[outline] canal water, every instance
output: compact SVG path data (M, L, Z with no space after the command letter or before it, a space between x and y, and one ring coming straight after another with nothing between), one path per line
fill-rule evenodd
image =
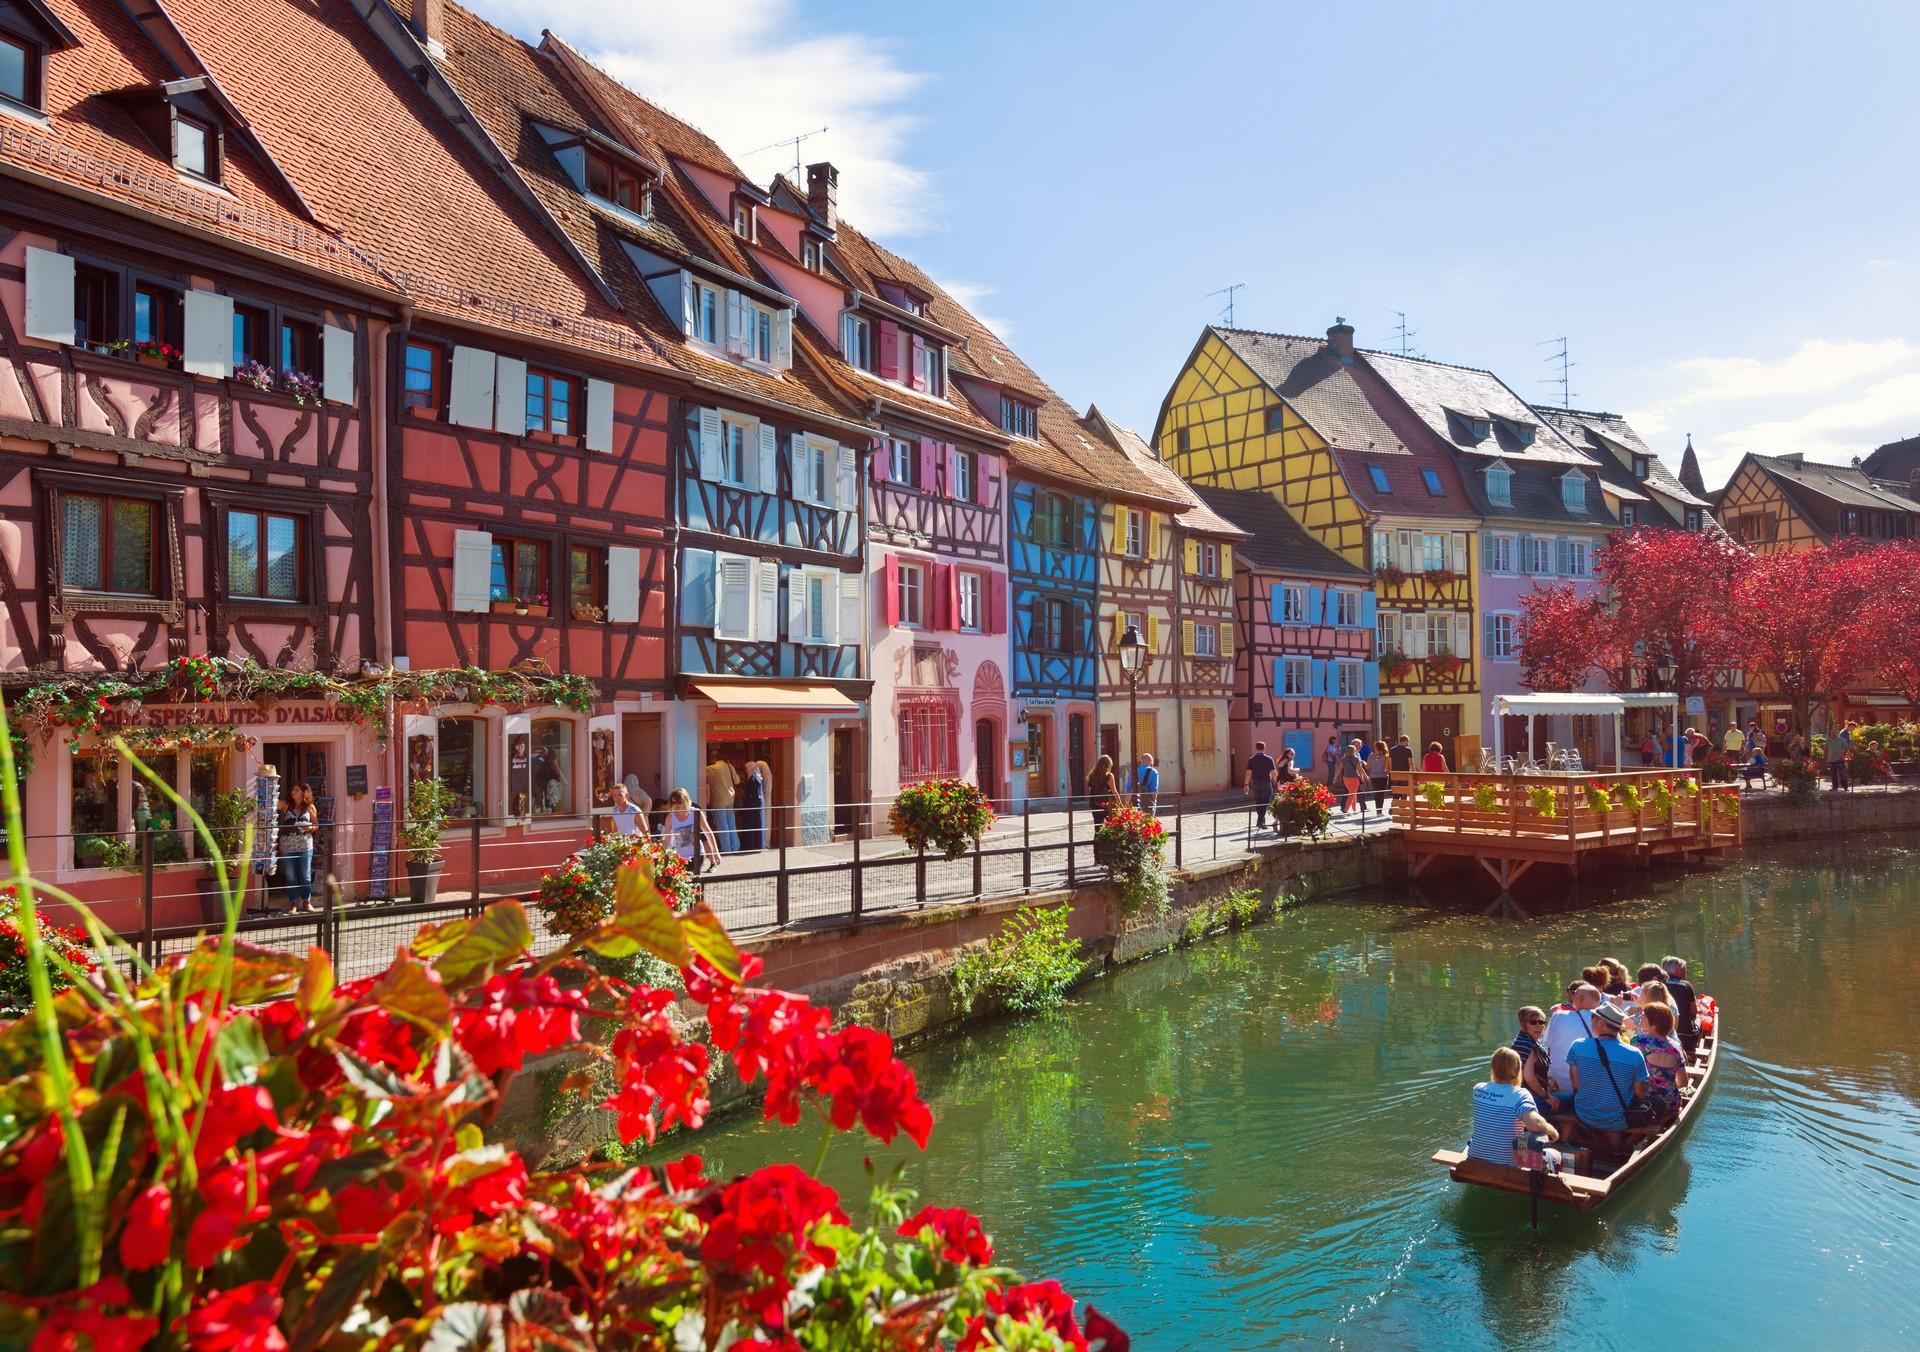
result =
M988 1028L913 1058L938 1122L929 1150L874 1150L842 1137L826 1172L850 1202L865 1196L862 1153L883 1169L901 1157L923 1197L980 1211L1005 1262L1058 1279L1128 1327L1141 1349L1319 1346L1358 1348L1892 1349L1920 1347L1920 1025L1906 1010L1920 988L1920 850L1883 842L1750 852L1743 860L1602 895L1522 898L1528 916L1482 912L1488 898L1463 884L1405 904L1320 904L1091 984L1060 1015ZM1684 1141L1596 1214L1546 1208L1535 1232L1525 1199L1459 1188L1427 1156L1464 1140L1471 1089L1523 1003L1547 1004L1578 968L1606 955L1635 966L1670 952L1689 958L1696 986L1722 1002L1728 1035L1713 1089ZM811 1155L813 1138L735 1116L701 1137L716 1174Z

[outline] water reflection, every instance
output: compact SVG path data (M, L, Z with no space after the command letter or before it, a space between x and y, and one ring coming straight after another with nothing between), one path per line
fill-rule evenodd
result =
M932 1148L907 1173L927 1194L981 1210L1008 1260L1058 1277L1124 1320L1145 1347L1545 1347L1638 1331L1663 1344L1773 1346L1817 1311L1816 1347L1900 1347L1920 1339L1920 1265L1909 1239L1920 1216L1920 1027L1899 1015L1920 971L1912 849L1884 846L1761 854L1715 869L1567 898L1520 890L1526 921L1486 913L1486 895L1430 885L1427 905L1319 905L1094 984L1057 1017L983 1030L928 1051L915 1062L939 1119ZM1517 1005L1547 1000L1573 971L1604 954L1634 963L1678 952L1728 1011L1728 1048L1711 1099L1683 1142L1597 1214L1543 1207L1539 1230L1527 1226L1528 1200L1460 1190L1426 1156L1464 1136L1467 1096L1490 1048L1511 1039ZM740 1169L795 1150L794 1140L743 1122L706 1143L719 1169ZM847 1145L829 1166L835 1184L860 1197L860 1147Z

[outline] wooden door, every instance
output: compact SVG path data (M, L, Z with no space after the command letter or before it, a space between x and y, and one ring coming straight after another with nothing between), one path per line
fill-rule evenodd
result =
M1099 733L1099 753L1110 758L1116 767L1122 766L1120 731L1116 724L1102 724Z
M1084 792L1086 776L1088 772L1087 749L1087 716L1075 714L1068 717L1068 782L1065 790L1070 800Z
M1438 741L1446 753L1451 771L1459 769L1454 763L1453 738L1460 724L1459 704L1423 704L1420 708L1420 735L1416 764L1425 755L1429 744Z
M978 719L975 728L976 782L982 793L991 801L997 801L999 797L997 768L998 764L996 725L989 719Z
M833 829L836 836L850 836L854 830L857 817L855 782L855 770L858 748L858 731L850 728L840 728L833 731L832 746Z

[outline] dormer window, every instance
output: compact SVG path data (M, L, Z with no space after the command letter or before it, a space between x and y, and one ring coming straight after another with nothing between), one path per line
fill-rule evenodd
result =
M1496 463L1486 469L1486 489L1489 502L1494 505L1508 507L1512 506L1511 487L1513 471L1504 464Z
M1446 411L1449 424L1449 434L1453 441L1469 444L1478 444L1486 440L1492 433L1490 420L1449 409Z
M809 237L802 240L802 265L805 270L818 273L821 269L821 242Z
M0 31L0 97L20 106L36 109L41 108L40 77L43 55L38 45L7 32Z
M210 76L197 76L120 89L108 96L122 103L176 171L192 178L216 184L223 180L225 141L231 129L244 127L244 120Z
M216 183L220 176L219 153L219 134L213 125L200 119L177 113L174 119L174 163L178 170Z
M914 342L913 347L913 358L917 368L915 386L936 397L944 397L944 350L939 344L928 342Z
M753 213L751 205L742 199L735 199L732 211L732 227L735 234L741 238L751 240L753 236Z
M1584 513L1586 509L1586 477L1578 472L1570 472L1562 477L1561 481L1563 504L1567 511Z
M1032 406L1003 395L1000 402L1000 426L1004 431L1030 439L1037 436L1037 410Z
M1532 444L1535 440L1536 430L1532 424L1512 419L1503 418L1498 420L1502 438L1510 442L1517 449L1522 449Z
M60 20L51 7L38 0L0 2L0 104L9 104L37 114L45 110L45 67L50 51L78 48L80 39Z
M1634 477L1638 480L1645 480L1649 477L1650 469L1650 461L1648 456L1642 455L1634 455L1632 465Z
M590 147L585 153L585 190L589 195L637 215L646 215L649 207L646 181L630 167L615 162L613 158Z

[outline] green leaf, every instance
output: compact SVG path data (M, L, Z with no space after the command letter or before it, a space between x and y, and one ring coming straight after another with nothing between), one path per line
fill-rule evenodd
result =
M513 1154L506 1146L495 1144L463 1150L447 1158L442 1168L448 1187L459 1187L506 1167L512 1162Z
M296 998L298 1008L310 1019L318 1015L330 1002L335 986L335 975L332 960L324 949L316 946L309 949L304 970L301 975Z
M336 1261L326 1280L310 1301L288 1341L290 1352L308 1352L340 1327L365 1293L374 1286L385 1256L379 1247L354 1247Z
M254 1018L236 1017L225 1025L216 1036L214 1051L224 1077L228 1083L237 1085L251 1083L256 1077L255 1070L270 1058L261 1026Z
M451 1003L445 990L424 965L409 955L402 954L368 991L368 998L380 1007L438 1037L447 1032L451 1017Z
M410 1091L400 1079L385 1066L372 1062L345 1048L336 1048L334 1052L336 1061L349 1083L359 1092L372 1099L398 1099L410 1097Z
M506 1345L502 1312L500 1306L470 1302L461 1302L445 1306L429 1328L423 1346L426 1352L504 1352Z
M688 938L668 902L655 885L650 863L643 859L621 868L616 872L614 914L587 941L587 947L603 956L619 958L646 951L677 968L685 966L692 956Z
M531 945L532 935L524 908L517 899L493 903L477 917L459 919L422 929L412 944L413 953L433 960L433 967L446 985L457 988L485 976L521 957Z
M731 980L739 981L741 972L741 954L715 913L703 902L681 920L681 927L687 943L692 950L702 956L718 971Z
M210 935L187 955L183 968L186 990L216 990L220 988L222 963L231 962L230 1002L235 1005L256 1004L293 991L305 968L305 962L297 955L235 941L230 959L220 951L221 939Z

